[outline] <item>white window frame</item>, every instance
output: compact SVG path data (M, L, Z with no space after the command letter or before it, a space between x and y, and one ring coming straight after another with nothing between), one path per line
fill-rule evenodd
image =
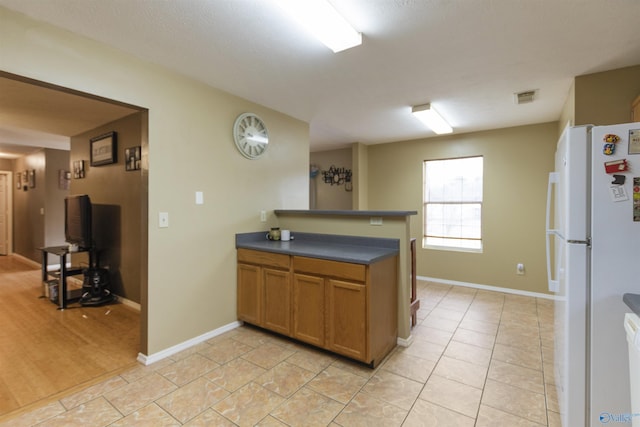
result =
M429 160L423 161L423 248L469 252L482 252L483 248L482 231L482 217L484 169L484 162L483 155L457 158ZM428 211L441 210L440 220L428 222ZM458 218L452 223L446 219L447 212L456 212ZM429 180L428 175L438 174L435 184L433 177ZM464 214L474 217L467 221L463 219ZM471 174L464 174L467 170Z

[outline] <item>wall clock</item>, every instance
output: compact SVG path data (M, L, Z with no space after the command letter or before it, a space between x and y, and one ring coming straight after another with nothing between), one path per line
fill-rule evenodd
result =
M266 126L262 120L256 115L252 113L242 113L235 121L233 128L233 133L234 141L238 149L243 156L249 159L256 159L264 154L268 146L269 138Z

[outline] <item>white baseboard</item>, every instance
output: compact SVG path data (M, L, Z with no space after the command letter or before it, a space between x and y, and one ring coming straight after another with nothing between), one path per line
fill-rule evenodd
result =
M553 300L557 300L558 296L552 295L520 290L487 285L456 281L422 276L416 276L416 279L419 280L450 285L467 287L484 290L506 293L533 297Z
M409 335L409 337L405 339L406 338L403 338L397 337L397 345L404 347L409 347L412 343L414 339L413 340L413 335Z
M207 340L234 329L242 325L243 322L235 321L214 330L188 340L159 352L149 355L145 355L141 353L138 354L137 360L144 365L149 365L187 349Z

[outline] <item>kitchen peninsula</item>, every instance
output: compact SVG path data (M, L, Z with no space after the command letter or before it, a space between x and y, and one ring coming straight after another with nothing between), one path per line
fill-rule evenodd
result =
M276 210L277 223L268 225L290 230L294 240L288 242L270 241L266 238L267 231L236 235L238 262L238 319L375 366L397 344L406 345L410 342L408 278L409 218L416 211L290 211Z

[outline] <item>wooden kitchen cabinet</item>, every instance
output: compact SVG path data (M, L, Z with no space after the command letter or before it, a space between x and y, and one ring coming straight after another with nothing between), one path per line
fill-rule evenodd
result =
M325 282L323 277L313 276L294 273L293 295L293 337L300 340L316 346L325 347Z
M294 296L294 306L297 310L293 320L295 338L306 340L295 333L299 327L307 322L308 310L315 311L322 307L325 315L318 322L324 330L324 345L318 345L333 352L376 366L397 343L397 257L388 257L381 261L368 265L348 263L314 258L293 256L294 283L304 279L305 283L313 282L316 290L314 297L305 299ZM323 290L324 302L320 301L320 285ZM320 326L314 332L320 334ZM294 286L294 295L298 285Z
M239 248L238 253L238 319L289 336L306 343L376 366L390 350L395 347L397 338L397 256L391 256L369 265L344 262L292 255L278 254Z
M360 360L365 360L367 356L367 297L366 287L364 283L355 283L332 279L327 280L327 300L328 314L327 318L328 334L328 341L327 346L329 350Z
M291 292L290 267L290 256L243 249L238 249L237 280L237 314L239 319L255 325L263 327L285 335L291 335Z
M239 319L254 324L260 324L262 316L261 311L262 302L261 293L261 270L260 266L241 263L237 264L237 314Z
M263 314L263 324L265 328L269 329L282 334L290 335L291 331L291 311L290 306L291 294L290 273L287 271L271 269L265 267L263 270Z

